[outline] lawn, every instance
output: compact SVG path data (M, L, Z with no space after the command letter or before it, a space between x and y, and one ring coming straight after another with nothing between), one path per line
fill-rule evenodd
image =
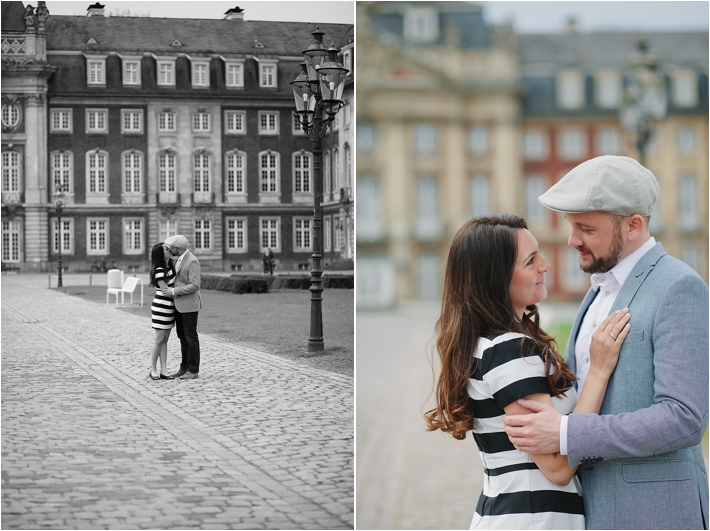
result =
M212 335L227 341L301 362L310 366L350 376L354 375L354 297L352 289L329 289L322 293L323 332L325 347L323 352L308 352L308 339L310 332L310 292L306 290L293 290L283 289L264 294L234 294L212 290L200 290L204 309L199 313L198 332ZM65 293L98 303L106 304L106 286L68 286L60 289ZM153 289L146 287L143 308L139 304L121 306L123 310L146 318L146 327L150 326L150 305ZM139 300L140 295L134 295L134 301Z

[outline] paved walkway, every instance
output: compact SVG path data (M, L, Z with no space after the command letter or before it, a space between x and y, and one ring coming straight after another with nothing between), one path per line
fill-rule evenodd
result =
M2 275L2 529L345 529L353 527L353 378L311 368L201 334L202 357L199 380L155 382L147 378L153 333L144 319L103 304L92 303L48 289L46 275ZM172 333L168 367L177 370L178 339Z

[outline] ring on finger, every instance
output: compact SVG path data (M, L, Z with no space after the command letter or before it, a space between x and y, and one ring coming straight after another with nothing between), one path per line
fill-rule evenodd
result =
M617 336L615 336L611 331L609 334L612 338L612 339L616 341L617 340Z

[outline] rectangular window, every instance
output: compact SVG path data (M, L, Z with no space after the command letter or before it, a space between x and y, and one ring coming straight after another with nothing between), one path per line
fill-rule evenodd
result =
M696 148L696 136L695 132L692 128L688 127L682 127L678 130L677 139L677 143L678 149L681 153L686 154L691 154L695 152Z
M265 252L268 248L275 252L280 251L280 218L260 218L260 243L261 247L260 252Z
M621 90L622 86L620 73L615 71L603 71L597 73L595 77L595 100L598 107L606 109L613 109L619 107L621 100Z
M86 134L104 134L108 133L108 113L107 109L86 109Z
M198 62L193 60L192 65L192 83L193 87L200 88L204 88L209 87L210 83L209 70L209 61L202 61Z
M178 225L177 220L170 219L168 220L159 220L159 241L164 241L169 237L174 236L178 234L177 229Z
M73 170L72 163L72 152L54 152L50 155L51 165L52 191L53 193L60 190L66 193L71 193L71 187Z
M227 252L247 252L247 218L226 218L227 228Z
M619 155L621 152L621 136L619 131L615 128L603 128L597 132L597 155Z
M578 160L583 158L587 155L586 137L584 131L577 129L565 129L567 130L562 130L558 138L558 150L560 158L567 160Z
M435 239L440 236L442 227L439 216L438 195L438 184L436 180L433 176L426 176L417 178L416 214L415 227L414 227L416 236L420 239Z
M422 299L435 299L439 297L440 282L439 277L439 260L436 254L431 253L427 253L419 256L418 263L418 287L419 294Z
M225 134L246 134L246 111L225 111Z
M439 14L437 10L433 8L410 8L406 10L404 20L404 29L407 40L415 42L428 43L435 41L439 35Z
M342 250L344 246L343 229L341 225L341 217L337 215L333 216L334 230L334 251L338 252Z
M246 154L242 152L235 152L237 151L228 153L226 157L227 177L227 193L245 193L246 163Z
M92 255L106 255L108 251L108 220L102 219L90 219L87 219L87 254Z
M382 215L380 181L374 177L365 176L358 179L357 186L357 191L358 199L356 203L356 216L357 220L356 227L358 240L375 240L381 238L384 234L384 227Z
M294 192L299 193L311 193L312 156L310 153L302 152L300 153L295 153L293 160L294 188Z
M107 193L107 180L108 158L108 154L100 151L88 152L87 174L88 180L88 193L93 194L103 194Z
M437 152L437 133L436 126L432 123L416 123L414 130L414 136L415 152L422 154L429 154Z
M244 66L243 63L238 63L228 62L226 65L226 69L225 73L226 77L226 84L227 88L241 88L244 86L243 75Z
M141 62L140 58L123 58L122 64L123 66L123 85L132 86L141 86Z
M168 60L157 60L157 84L160 86L175 86L175 78L174 74L175 66L175 59L170 59Z
M366 153L373 153L377 144L377 132L375 124L364 122L366 123L358 123L356 129L356 147L359 152Z
M20 192L21 162L20 164L21 158L20 153L16 151L4 151L2 154L2 192Z
M87 57L87 85L105 85L105 57Z
M125 109L121 111L121 115L122 133L143 133L143 110L125 110Z
M331 246L332 240L332 221L331 217L324 218L323 242L323 246L324 252L330 252L332 245Z
M140 254L143 250L143 220L139 219L124 219L124 235L123 242L125 254Z
M546 191L544 177L537 175L528 175L525 180L525 188L526 220L531 224L542 224L545 220L545 209L537 199Z
M193 132L209 132L211 129L211 123L210 119L211 117L209 112L200 111L193 113Z
M267 193L274 193L278 192L278 184L279 172L278 155L274 152L267 152L260 155L260 191Z
M172 153L161 153L159 156L159 170L158 174L159 180L159 192L176 192L176 155Z
M124 193L141 193L142 173L142 153L133 151L123 154Z
M20 262L20 249L21 227L20 221L2 221L2 262Z
M486 215L491 213L490 192L490 186L488 176L479 174L471 177L469 192L469 209L471 217Z
M195 232L194 236L195 248L197 250L211 250L211 224L209 220L195 220Z
M72 109L50 109L50 132L72 132Z
M158 113L158 128L159 132L176 132L176 113L173 111L162 111Z
M263 111L259 111L258 115L259 117L259 134L270 135L277 135L279 132L279 112Z
M700 226L700 222L698 212L698 192L697 181L694 174L685 174L681 176L679 183L679 226L682 231L687 232L692 232L697 230Z
M698 102L697 74L691 70L679 69L672 73L671 99L674 105L678 107L685 108L695 107Z
M487 154L489 150L489 139L488 128L482 125L476 125L471 128L469 132L469 150L472 155L481 156Z
M303 252L312 250L312 243L311 245L312 235L311 227L312 219L310 218L294 218L295 243L294 248L294 252Z
M548 136L542 131L532 130L530 131L526 131L524 135L524 156L526 160L544 160L548 155Z
M582 72L574 71L566 71L559 74L557 80L556 88L557 104L559 108L569 110L582 108L585 102L584 75Z
M304 132L301 124L295 112L292 116L292 134L297 135L305 135L305 132Z
M260 87L269 88L277 88L277 65L274 63L265 63L261 60L259 72L260 72Z

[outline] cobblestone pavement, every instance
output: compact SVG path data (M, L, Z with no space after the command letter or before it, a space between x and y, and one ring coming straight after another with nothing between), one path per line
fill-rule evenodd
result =
M153 381L147 378L153 332L146 320L103 304L92 303L47 289L47 278L40 275L2 275L2 529L345 529L353 527L353 378L315 369L201 334L201 378L188 381ZM177 371L179 343L174 332L170 339L168 368Z
M356 332L357 422L356 438L357 466L356 480L357 490L356 529L468 529L482 485L483 471L475 443L470 436L461 441L440 432L427 432L422 412L433 383L432 369L428 358L439 308L432 304L414 304L389 312L358 312Z

